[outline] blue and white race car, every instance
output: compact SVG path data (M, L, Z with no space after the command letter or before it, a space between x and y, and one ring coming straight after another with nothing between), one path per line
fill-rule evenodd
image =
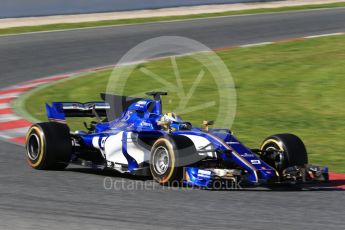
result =
M212 121L204 121L202 128L193 127L191 123L183 121L179 116L173 113L163 114L161 95L166 95L166 92L149 92L153 99L136 98L106 94L101 94L103 101L83 103L75 102L53 102L51 106L46 104L47 113L49 121L32 125L27 134L26 147L27 161L32 168L46 170L60 170L65 168L71 163L97 168L102 168L112 169L122 173L146 176L152 176L154 180L163 185L167 185L178 182L183 184L209 188L217 184L222 185L228 182L240 181L244 184L257 185L306 182L311 181L328 181L328 168L308 164L308 158L306 148L300 138L291 134L278 134L266 138L259 149L250 149L238 140L229 129L211 128ZM77 131L71 132L66 122L66 117L95 117L98 121L94 121L88 125L84 123L87 131Z

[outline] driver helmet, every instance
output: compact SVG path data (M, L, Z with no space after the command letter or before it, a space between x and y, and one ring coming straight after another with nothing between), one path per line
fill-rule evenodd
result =
M165 113L160 119L161 122L167 122L171 123L175 122L177 123L181 123L183 122L181 118L181 117L176 114L172 112L168 112L170 113Z

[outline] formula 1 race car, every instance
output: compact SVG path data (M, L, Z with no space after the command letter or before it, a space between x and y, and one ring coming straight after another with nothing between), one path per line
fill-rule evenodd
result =
M308 164L308 158L306 149L300 138L291 134L278 134L266 138L259 149L249 149L236 138L229 129L211 128L212 121L204 121L201 128L193 127L191 123L183 121L179 116L173 113L162 114L162 97L167 92L151 92L146 94L154 99L137 98L107 94L101 94L103 101L83 103L75 102L53 102L51 106L46 103L46 108L49 121L32 125L27 134L26 147L27 160L30 166L36 169L49 170L60 170L72 163L95 168L112 169L122 173L128 173L133 175L152 176L154 180L163 185L168 185L175 182L202 187L212 187L217 183L222 185L229 181L240 181L244 184L253 185L263 185L293 183L299 183L328 180L328 168ZM66 123L65 117L95 117L98 121L93 121L89 124L84 123L87 131L79 131L71 132Z

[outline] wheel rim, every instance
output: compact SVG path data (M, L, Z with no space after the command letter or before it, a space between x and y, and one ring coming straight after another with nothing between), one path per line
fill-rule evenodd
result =
M40 141L38 135L34 133L33 133L29 136L26 150L27 148L27 154L30 160L34 161L38 158L40 150Z
M154 169L155 171L158 175L162 175L166 173L168 169L170 161L170 158L168 150L164 147L160 146L155 150L153 158Z
M285 162L284 152L282 151L278 148L273 145L269 145L271 146L266 147L266 151L268 152L272 152L272 156L271 157L274 163L275 168L280 170L282 169Z

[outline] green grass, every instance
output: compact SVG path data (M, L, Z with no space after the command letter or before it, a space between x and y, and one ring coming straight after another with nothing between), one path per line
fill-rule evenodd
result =
M237 101L238 105L236 117L232 130L242 141L252 147L257 147L264 138L272 134L290 132L300 136L305 142L309 151L310 162L317 163L330 166L332 171L345 172L344 138L345 134L345 100L345 36L328 37L270 45L261 47L239 48L217 53L230 69L235 82L238 96ZM27 111L40 120L45 120L44 103L54 101L78 101L99 100L98 93L104 91L111 71L103 71L83 77L56 84L41 90L27 98L25 105ZM174 83L175 79L172 69L170 59L164 59L147 63L136 67L126 83L120 80L114 89L124 86L127 95L162 86L148 78L140 71L145 68L165 78L169 82ZM189 105L199 104L212 99L218 100L218 93L214 80L207 71ZM180 70L185 89L189 88L202 67L189 56L176 58ZM218 111L216 106L212 112L206 110L184 115L184 120L191 120L194 125L199 125L203 119L213 118ZM176 102L176 94L172 93L164 99L164 106L166 112L174 109L173 103ZM73 128L80 128L80 121L70 119L70 123Z
M344 7L345 3L329 3L331 4L326 4L308 5L300 6L284 7L268 9L257 9L236 11L232 11L217 13L210 13L200 14L181 16L172 16L158 17L131 19L109 20L92 22L72 23L64 23L54 24L35 26L11 27L11 28L0 29L0 35L12 34L32 32L48 31L59 30L71 29L91 27L102 26L120 25L125 24L143 23L164 21L168 21L186 19L203 18L210 17L225 16L247 14L267 13L274 12L280 12L296 10L319 9L325 8L329 8Z

